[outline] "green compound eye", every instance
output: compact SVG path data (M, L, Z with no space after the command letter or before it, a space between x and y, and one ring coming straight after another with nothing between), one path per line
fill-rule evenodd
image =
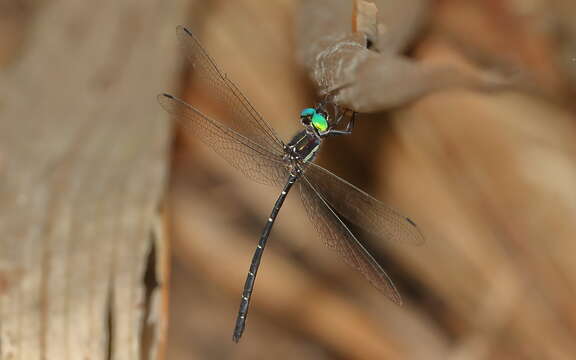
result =
M328 128L328 123L325 117L321 114L315 113L312 117L312 123L314 127L320 131L326 131Z
M314 116L312 115L316 114L316 110L313 108L307 108L301 111L300 117Z

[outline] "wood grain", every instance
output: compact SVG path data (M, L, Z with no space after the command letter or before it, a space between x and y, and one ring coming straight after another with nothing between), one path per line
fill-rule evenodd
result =
M1 74L0 105L0 359L159 359L165 342L166 310L167 248L163 231L155 231L159 205L164 188L169 124L157 105L155 95L168 86L176 54L173 33L184 3L155 1L106 1L83 2L61 0L45 3L30 3L34 16L33 25L26 28L25 41L19 54Z

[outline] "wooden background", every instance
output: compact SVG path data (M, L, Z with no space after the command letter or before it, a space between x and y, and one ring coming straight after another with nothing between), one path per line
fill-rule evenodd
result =
M280 213L261 267L245 335L237 346L230 339L243 283L257 239L277 195L276 190L250 182L185 132L171 130L154 97L158 92L174 92L200 108L214 107L213 99L196 86L177 48L174 27L187 23L220 65L284 139L298 129L297 113L315 102L315 89L297 55L310 39L302 38L302 19L313 21L296 0L141 1L4 0L0 2L0 359L573 359L576 355L576 261L576 137L574 100L576 77L576 7L571 0L450 0L376 1L392 37L405 46L393 55L416 66L438 66L471 75L495 74L514 81L512 88L487 91L468 87L435 88L446 78L402 77L377 88L383 94L426 93L406 99L401 106L361 115L353 136L328 141L317 162L411 216L421 227L428 241L422 247L369 243L398 286L406 304L399 308L387 300L318 241L294 193ZM339 0L317 15L319 23L344 2Z

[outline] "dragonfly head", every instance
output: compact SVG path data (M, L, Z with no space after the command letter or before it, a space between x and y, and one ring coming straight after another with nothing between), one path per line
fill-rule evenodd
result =
M307 108L302 111L300 115L300 119L303 125L307 128L313 128L317 132L322 132L327 131L329 126L328 121L328 115L324 111L317 109L311 108Z

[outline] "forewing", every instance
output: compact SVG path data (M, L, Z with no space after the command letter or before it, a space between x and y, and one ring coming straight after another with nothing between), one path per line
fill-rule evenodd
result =
M257 182L268 185L278 185L282 186L288 177L288 172L281 157L224 125L210 118L182 100L167 94L162 94L157 97L160 104L172 117L200 140L215 151L234 167L239 170L247 177Z
M388 206L351 184L318 165L311 163L306 169L304 175L333 209L339 214L351 222L361 227L370 233L384 240L418 245L424 243L424 238L417 226L410 218L402 215L392 208Z
M389 276L387 274L374 258L357 239L332 209L323 197L306 178L302 178L299 182L299 187L302 201L310 220L315 228L329 248L336 250L343 259L350 265L362 273L372 285L383 293L394 302L400 305L403 303L400 295Z
M196 78L201 81L201 86L207 90L213 92L214 100L220 104L227 112L230 116L229 123L232 129L250 139L264 148L279 155L283 152L284 143L278 137L273 130L263 119L237 87L228 79L226 75L219 70L214 61L208 54L194 35L187 28L180 26L176 30L185 54L192 64Z

